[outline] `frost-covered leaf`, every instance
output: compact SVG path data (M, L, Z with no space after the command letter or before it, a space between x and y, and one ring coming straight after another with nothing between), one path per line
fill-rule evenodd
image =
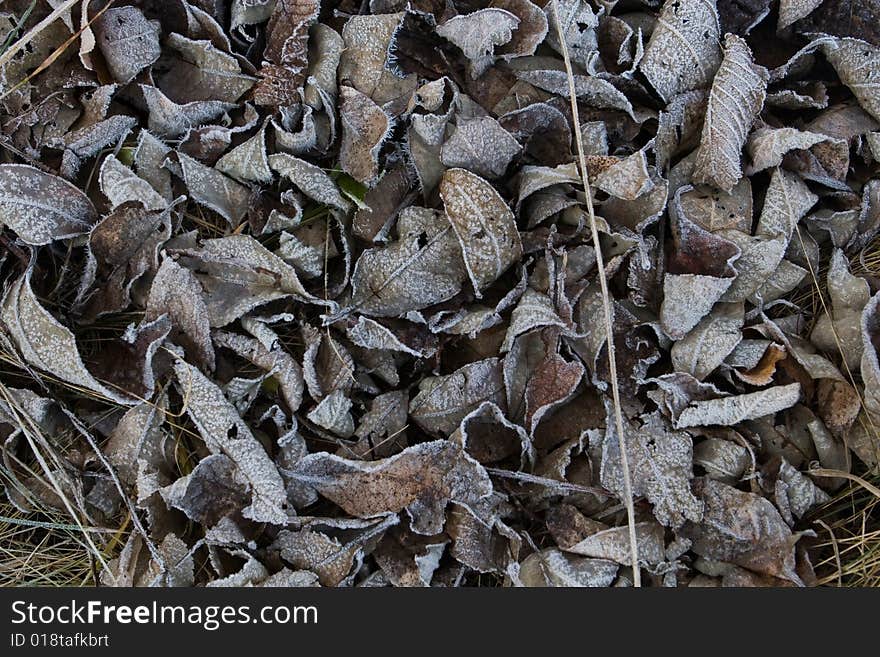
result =
M692 478L693 444L690 434L682 431L672 431L659 413L640 417L640 426L631 426L625 437L625 442L632 479L632 494L638 496L644 495L653 506L653 513L662 524L677 529L687 520L699 522L702 517L702 504L692 495L690 483ZM601 479L603 486L620 497L624 494L623 477L618 437L615 431L606 429L602 450Z
M580 75L574 75L575 94L578 99L591 106L603 109L617 109L634 118L634 110L628 98L611 83L599 77ZM570 96L570 89L566 72L557 70L527 70L516 73L518 78L548 92L567 98Z
M146 19L140 9L131 6L111 7L106 11L101 13L95 22L96 42L103 55L111 74L118 83L124 84L129 82L141 71L155 62L161 54L159 39L159 26L154 22Z
M743 304L718 304L709 315L702 319L700 323L683 338L672 346L671 355L673 366L676 371L685 372L692 375L699 380L703 380L719 366L742 339L741 331L744 321Z
M378 156L383 144L391 129L391 123L387 114L366 95L351 87L342 85L340 89L340 118L342 126L342 139L339 156L341 168L356 180L369 186L374 186L379 174Z
M227 153L216 162L215 169L245 184L250 182L267 183L273 179L273 174L270 168L265 145L265 126L258 133Z
M353 417L350 412L352 403L341 390L336 390L323 398L317 406L307 416L309 420L342 438L352 437L355 429Z
M529 555L520 565L519 579L522 585L528 587L606 587L611 585L615 578L619 567L617 563L603 559L592 559L564 553L553 547Z
M863 109L875 119L880 120L880 87L878 62L880 62L880 48L857 39L849 38L834 39L830 38L822 41L822 51L835 69L842 82L849 87Z
M765 196L764 205L756 230L756 234L771 236L783 235L787 238L791 237L799 221L815 203L818 199L800 178L781 169L776 169L773 173L769 187Z
M492 493L492 485L485 470L459 447L448 441L438 440L413 446L392 457L375 461L353 461L325 453L310 454L296 464L292 475L315 488L321 495L338 505L348 513L361 518L368 518L406 510L412 519L412 530L420 534L431 535L442 530L445 515L444 510L449 501L464 506L472 506Z
M454 16L444 22L435 29L438 34L461 49L473 67L472 77L480 76L492 62L492 55L495 47L507 44L513 37L513 32L519 25L521 19L504 9L492 7L478 10L472 13Z
M686 526L682 533L694 542L692 548L697 555L716 560L730 562L760 573L786 579L800 585L801 581L795 571L795 544L799 538L799 534L793 534L771 502L755 494L743 492L713 479L698 479L695 483L695 491L705 506L704 517L701 523Z
M729 192L742 176L741 151L755 118L763 107L769 75L766 69L753 63L751 52L746 42L737 36L728 34L725 38L724 59L713 82L694 171L693 182L710 184Z
M850 371L858 370L862 355L861 319L862 314L870 299L870 289L867 281L850 273L846 257L841 250L835 249L831 256L831 261L827 276L827 288L831 301L830 316L826 311L821 314L810 335L810 339L815 346L830 354L840 355Z
M777 30L780 31L788 27L797 21L807 16L820 5L822 4L824 0L780 0L779 16Z
M253 320L249 323L245 321L246 327L262 339L253 338L226 332L214 332L213 339L216 345L232 350L239 355L272 375L277 381L282 396L293 413L298 409L302 401L304 386L302 369L293 357L282 348L276 335L266 326Z
M302 301L332 306L333 302L317 299L305 289L299 279L295 269L267 249L251 236L238 234L222 238L205 240L200 249L183 250L182 262L195 271L204 290L208 319L212 327L225 326L257 306L289 296L294 296Z
M452 168L459 167L486 178L495 179L503 175L511 161L520 151L520 147L516 140L491 117L477 117L470 119L459 119L453 134L443 145L441 153L441 160L445 166Z
M558 38L560 27L565 41L565 46L569 50L571 59L582 67L586 68L590 57L598 49L596 31L599 24L598 17L589 3L584 0L557 0L557 2L544 4L544 9L548 22L548 30L545 42L558 53L562 54L563 45ZM559 26L557 23L554 5L558 12Z
M146 306L145 321L151 321L163 315L168 316L173 326L172 339L186 349L198 363L210 371L214 368L214 352L211 342L207 311L201 286L192 272L180 266L174 259L165 257L152 283Z
M132 169L123 165L115 156L111 155L103 161L99 174L99 183L102 191L114 208L130 201L135 201L141 204L148 210L161 210L168 206L167 201L145 180L136 175Z
M575 543L561 547L567 552L595 558L609 560L622 565L632 565L629 532L628 526L607 528L600 523L591 521L589 535ZM662 525L652 522L639 522L635 524L636 542L640 562L650 564L660 563L664 558L664 529Z
M478 297L481 291L493 282L520 257L522 250L521 240L510 208L493 187L481 178L463 169L450 169L444 174L440 184L440 194L443 201L446 215L460 243L467 271Z
M0 321L27 363L52 375L65 382L91 391L105 398L124 404L133 404L134 400L103 385L89 372L81 358L73 333L54 318L40 303L31 286L32 265L25 273L9 285L0 304Z
M604 170L593 180L593 184L599 189L619 199L631 201L647 193L653 188L654 184L648 169L647 161L644 151L640 150L616 163Z
M352 276L352 306L365 314L382 317L400 316L411 310L418 310L450 298L459 292L467 276L459 245L451 226L432 211L421 208L409 208L400 216L397 227L398 239L387 246L365 250L355 266Z
M646 46L644 55L639 67L657 93L666 101L683 92L708 86L721 62L721 54L719 46L720 28L715 2L711 0L666 0L651 37Z
M193 40L173 32L167 39L167 44L178 53L169 72L160 79L160 84L165 94L180 104L198 101L212 101L235 102L255 84L255 78L242 72L240 64L235 57L218 49L208 40Z
M269 162L272 169L289 179L295 185L306 195L318 202L326 204L346 212L351 205L340 193L338 188L331 178L320 168L308 162L284 153L277 153L269 156Z
M47 244L55 240L68 238L87 233L99 218L93 204L81 190L65 180L26 165L2 164L0 168L0 223L7 225L26 243L35 246Z
M186 410L212 454L224 454L230 458L249 487L250 503L242 512L244 516L258 522L285 524L288 516L285 510L286 496L280 474L263 447L217 386L201 373L197 368L177 359L174 367L182 397L187 400Z
M791 407L801 399L801 386L797 382L792 384L777 386L754 392L693 402L681 412L675 424L676 428L683 428L712 425L732 426L745 420L754 419L773 414Z
M179 137L192 128L197 127L217 118L234 108L234 104L214 100L202 101L196 101L184 104L178 104L172 101L156 87L145 85L140 85L149 113L148 129L161 137L171 138Z
M240 222L248 211L248 205L250 198L250 190L213 168L207 167L185 154L178 151L177 158L180 163L184 181L191 197L197 202L213 210L225 218L230 224L234 225Z
M491 358L466 365L451 374L425 378L420 382L418 394L411 400L409 412L411 418L426 431L436 434L449 435L458 427L463 418L485 401L490 401L499 405L504 405L504 387L500 363L497 358Z
M830 140L826 135L803 131L792 128L762 128L755 131L749 138L748 149L755 171L761 171L768 168L778 166L782 163L784 155L793 149L808 149L814 145Z

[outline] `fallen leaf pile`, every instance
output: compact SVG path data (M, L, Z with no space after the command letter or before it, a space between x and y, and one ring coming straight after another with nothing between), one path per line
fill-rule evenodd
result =
M865 262L880 232L880 12L871 0L491 0L86 0L82 2L9 0L0 8L0 310L2 478L8 500L24 511L63 509L78 525L115 529L87 534L104 585L314 586L633 585L630 535L635 537L640 579L654 586L813 585L811 510L828 501L849 474L877 469L880 456L880 273ZM610 310L623 437L616 428L604 310ZM581 141L589 188L577 166ZM601 255L590 237L595 220Z

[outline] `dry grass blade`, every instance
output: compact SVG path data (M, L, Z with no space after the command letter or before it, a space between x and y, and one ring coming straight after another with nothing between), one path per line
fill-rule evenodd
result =
M80 2L80 0L66 0L18 40L9 47L0 57L0 69L40 33L67 11Z
M583 139L581 133L574 76L565 36L560 18L557 0L551 0L552 11L568 77L569 93L580 171L584 189L600 285L602 294L604 323L616 429L620 453L626 511L629 531L629 537L634 587L641 587L641 580L638 556L631 477L626 448L615 353L611 303L605 269L590 186Z

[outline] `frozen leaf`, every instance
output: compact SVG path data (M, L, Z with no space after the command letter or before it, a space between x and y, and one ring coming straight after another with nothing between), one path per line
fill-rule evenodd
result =
M352 436L355 430L354 421L350 412L352 403L341 390L336 390L322 399L316 408L311 411L307 416L309 420L342 438L348 438Z
M589 3L584 0L558 0L555 4L559 18L558 26L551 2L543 7L548 20L548 30L545 42L558 53L562 54L563 45L559 40L558 36L560 26L565 42L565 47L569 50L571 59L582 67L586 68L590 58L597 49L597 39L595 31L599 24L599 20Z
M214 100L193 102L184 104L176 104L155 87L146 85L140 85L149 113L148 129L159 136L169 138L179 137L191 129L202 125L218 117L234 108L234 104Z
M480 76L492 62L492 55L495 47L504 45L511 41L514 31L519 26L520 20L517 16L503 9L493 7L478 10L469 14L455 16L447 20L436 28L437 34L459 47L471 63L473 69L472 74L475 78Z
M775 169L765 197L764 206L755 232L759 235L775 236L782 235L787 238L791 237L799 221L816 202L818 198L810 191L802 180L795 175L780 169Z
M320 4L317 0L281 0L274 3L274 7L266 27L267 33L267 41L264 53L265 58L273 62L291 67L301 75L304 71L308 62L309 27L317 20Z
M317 299L304 288L297 275L296 270L248 235L237 234L222 238L205 240L201 248L183 251L182 262L198 273L198 277L204 291L209 323L214 327L224 326L245 314L253 308L277 299L294 296L303 301L333 306L333 302Z
M172 340L177 342L187 350L197 362L210 371L214 369L214 352L211 342L207 311L201 286L192 272L180 266L173 258L165 257L152 283L146 306L145 321L151 321L163 315L169 316L173 326Z
M221 390L196 368L177 359L174 366L181 394L186 401L186 411L198 429L209 450L214 454L224 454L230 458L249 487L250 505L243 510L243 515L257 522L266 522L274 524L286 524L288 515L284 508L286 495L280 474L260 443L253 435L247 425L225 398Z
M9 285L0 304L0 321L27 363L53 375L62 381L91 391L105 398L130 406L135 401L108 388L94 378L81 359L74 336L68 329L57 321L40 303L31 286L30 281L33 269L31 265L23 275Z
M840 354L849 370L857 372L862 356L862 342L860 321L863 312L870 299L870 289L867 281L850 273L846 257L841 250L835 249L832 254L831 261L827 276L827 287L831 302L830 314L823 312L816 323L810 335L810 339L816 347L830 354Z
M655 518L668 527L678 528L687 520L698 522L702 516L702 505L693 495L690 484L692 477L693 445L691 437L687 432L670 430L662 417L656 413L640 417L640 426L631 425L626 433L625 442L632 479L632 495L645 496L652 505ZM618 437L615 431L606 429L602 452L601 477L602 485L620 497L624 495L623 477Z
M715 370L741 341L744 317L743 304L718 304L709 315L705 318L681 340L672 345L671 358L675 370L693 375L697 380L702 380Z
M443 145L441 153L441 160L446 167L461 167L486 178L493 179L501 177L507 169L511 161L520 152L520 147L516 140L491 117L478 117L470 119L460 118L453 134Z
M693 541L692 550L697 554L704 557L736 564L759 573L787 579L797 584L802 583L795 571L795 552L794 547L800 535L793 534L771 502L755 494L742 492L730 486L712 479L698 479L695 483L695 491L706 506L702 523L686 526L681 533Z
M529 287L520 299L511 316L510 322L501 351L506 352L512 348L514 340L519 335L540 327L556 326L562 328L568 328L566 324L557 314L550 297Z
M141 129L136 150L134 156L135 167L139 176L148 182L165 200L170 202L172 198L171 173L162 166L167 156L171 153L171 149L145 129Z
M184 181L192 198L197 202L213 210L225 218L231 225L235 225L241 221L247 212L250 198L250 190L213 168L204 166L196 160L178 151L177 156L181 166Z
M735 442L721 438L710 437L694 446L693 463L703 468L707 476L728 484L733 484L741 478L752 462L749 450Z
M549 548L529 555L520 565L519 580L524 587L609 587L615 579L619 567L617 563L603 559L592 559L564 553L554 548Z
M177 480L171 485L161 490L160 494L168 506L179 509L191 520L210 527L215 525L225 516L240 512L248 502L247 483L232 460L223 453L210 455L200 460L190 474Z
M269 338L269 342L225 332L216 332L213 337L215 344L232 350L239 355L265 371L276 379L282 396L293 413L298 409L302 401L304 386L302 369L293 357L282 348L276 335L265 325L254 322L248 325L253 331L264 338Z
M308 528L300 531L281 531L273 545L280 549L281 557L296 568L308 570L315 573L324 586L336 586L346 578L354 563L358 550L357 546L347 547L342 545L338 539Z
M724 59L713 82L695 166L693 179L695 183L707 183L729 192L742 176L741 151L755 118L763 106L769 75L766 69L753 63L751 52L745 41L734 35L728 34L725 39Z
M575 94L578 99L591 106L602 109L612 109L619 110L634 118L634 110L626 95L609 82L599 77L580 75L574 75ZM548 92L567 98L571 95L566 72L557 70L528 70L517 72L518 78Z
M279 240L279 247L275 254L294 266L305 278L313 278L321 275L324 270L324 254L323 249L301 241L293 234L282 231ZM273 231L264 229L264 234ZM266 226L270 226L269 221Z
M235 102L254 85L256 79L243 73L240 65L235 57L216 48L208 40L193 40L173 32L167 39L167 44L177 52L178 56L169 72L159 80L165 94L179 103L188 103L196 101L212 101Z
M88 233L99 217L90 200L75 186L60 178L26 165L2 164L0 168L0 224L8 225L25 243L35 246L48 244L54 240L68 238Z
M270 168L265 145L265 126L252 137L226 154L217 161L215 168L219 171L245 184L250 182L265 183L272 181L273 174Z
M507 204L491 185L478 176L462 169L450 169L444 174L440 184L440 193L447 217L459 241L467 270L477 295L505 272L522 254L522 245L513 214Z
M495 53L505 59L534 55L538 47L544 40L548 33L548 20L543 10L536 4L528 0L492 0L492 7L508 11L519 19L519 25L513 33L511 40L500 46L496 46Z
M622 565L631 565L629 530L627 526L607 528L600 523L593 522L590 534L581 540L571 545L562 547L567 552L600 559L606 559ZM640 561L649 564L657 564L664 560L664 527L656 522L639 522L635 524L636 542Z
M500 363L496 357L468 364L449 375L424 378L419 385L419 393L411 400L409 412L412 419L426 431L447 436L457 429L463 418L485 401L491 401L500 405L504 405L504 387Z
M374 185L379 175L379 153L385 140L391 130L391 123L387 114L367 96L352 87L342 85L340 89L340 105L339 110L342 127L342 139L339 156L341 168L356 180L370 187Z
M293 474L296 478L312 486L323 496L338 505L349 514L365 518L400 512L405 508L412 519L412 530L420 534L431 535L443 530L444 510L449 501L469 508L492 493L492 484L484 469L458 446L443 439L410 447L397 455L377 461L353 461L325 453L310 454L296 464Z
M663 281L663 300L660 311L661 326L668 336L677 340L683 338L711 309L733 282L735 273L732 265L740 255L740 250L736 245L720 236L705 230L685 217L678 214L672 222L673 232L676 248L669 260L668 269Z
M644 150L640 150L616 163L604 170L593 180L593 184L599 189L619 199L631 201L649 192L655 186L648 170L647 161Z
M759 361L751 368L745 371L735 370L735 375L741 380L751 385L760 386L768 385L772 380L773 376L776 372L776 364L787 357L786 348L770 343Z
M749 138L748 149L755 172L780 165L786 153L796 149L808 149L814 145L830 140L826 135L798 130L794 128L762 128L755 131Z
M388 456L399 451L400 447L406 444L404 431L407 421L409 398L405 391L393 391L376 396L373 400L369 411L362 416L355 432L356 437L368 443L372 455L380 457Z
M123 204L130 201L135 201L141 204L148 210L161 210L168 206L167 201L145 180L136 175L132 169L123 165L115 156L109 155L102 164L99 175L99 182L101 190L108 199L114 209Z
M801 518L813 507L830 501L830 496L815 485L812 480L800 472L786 461L782 460L780 464L774 492L777 506L786 521L791 525Z
M736 230L724 230L717 233L739 247L741 255L734 265L737 271L737 276L719 300L729 303L741 302L750 297L766 282L782 261L788 242L788 235L778 235L771 237L763 235L751 236Z
M720 28L715 2L707 0L666 0L647 46L639 68L663 100L668 101L679 93L708 86L721 62L721 54L719 46Z
M824 0L780 0L779 18L776 30L781 31L801 19L805 17L822 4Z
M434 354L436 350L436 341L424 339L414 332L407 333L405 327L399 335L386 326L366 317L359 317L356 324L346 328L347 337L355 344L366 349L378 349L395 351L408 354L417 358L425 358Z
M386 68L389 50L394 35L399 28L403 17L402 13L371 15L355 15L348 19L342 31L345 46L339 62L338 79L349 84L362 93L378 101L375 95L380 85L391 73Z
M880 120L880 94L877 90L880 76L878 65L880 61L880 48L876 47L858 39L848 38L835 39L828 38L822 40L821 44L823 52L836 71L841 81L851 90L863 109L875 119Z
M342 197L335 183L322 169L308 162L284 153L277 153L269 156L269 161L271 168L291 181L305 194L316 201L344 211L349 209L350 203Z
M111 8L101 13L95 22L96 40L111 73L116 81L122 84L128 83L141 71L155 62L161 54L159 39L159 27L156 22L147 20L138 8L129 6Z
M714 425L731 426L743 421L774 414L795 405L801 398L801 385L796 383L777 386L751 393L691 402L689 406L682 411L675 424L676 428L684 428L697 426Z
M70 132L62 139L64 151L60 173L68 179L74 178L85 160L96 156L104 149L110 146L115 146L122 143L130 132L138 122L134 117L116 115L94 124Z
M399 217L397 230L399 239L388 246L365 250L355 266L352 276L352 306L365 314L381 317L400 316L411 310L418 310L451 298L459 292L467 276L459 245L451 226L432 211L422 208L409 208Z

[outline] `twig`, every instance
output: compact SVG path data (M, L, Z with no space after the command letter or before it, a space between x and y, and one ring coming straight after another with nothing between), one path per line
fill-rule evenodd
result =
M623 419L622 417L613 334L612 311L602 252L589 182L589 177L580 126L574 77L566 40L560 20L557 0L550 0L554 20L567 74L572 117L581 175L584 188L591 232L603 302L603 311L615 422L623 476L624 501L627 513L633 581L635 587L641 587L641 577L638 562L638 554L631 477L626 449Z

